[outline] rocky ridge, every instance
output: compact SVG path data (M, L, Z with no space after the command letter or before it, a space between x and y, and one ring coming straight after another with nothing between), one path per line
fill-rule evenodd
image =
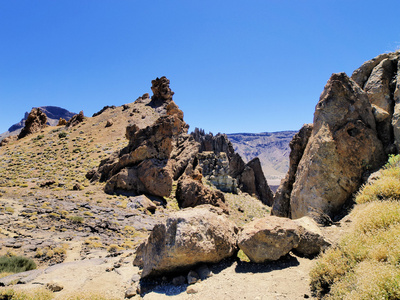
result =
M155 110L160 116L152 126L141 129L135 124L128 126L126 130L126 136L129 141L128 146L112 155L108 159L101 162L100 166L87 174L87 178L93 181L106 181L105 192L110 193L119 193L148 194L161 197L168 197L172 192L174 182L177 182L177 199L180 206L185 207L208 203L222 207L227 211L223 194L208 188L202 182L203 175L218 189L225 191L236 192L238 188L260 199L263 203L271 204L273 195L266 182L259 160L254 159L246 165L234 150L226 135L206 135L198 129L189 136L188 132L188 126L183 120L183 113L172 99L173 92L169 89L169 79L162 77L152 81L153 96L149 100L148 95L139 98L136 102L144 102ZM219 158L222 154L229 159L224 161Z
M336 219L343 215L343 206L350 201L353 193L357 191L368 175L381 166L387 158L387 154L398 153L399 149L398 121L399 99L399 64L400 52L395 52L381 55L363 64L359 69L355 70L350 79L345 73L333 74L326 85L324 90L316 107L312 129L302 128L309 134L297 134L291 144L292 149L290 169L287 176L276 193L272 213L276 215L297 218L307 215L312 217L320 223L329 223L331 219Z

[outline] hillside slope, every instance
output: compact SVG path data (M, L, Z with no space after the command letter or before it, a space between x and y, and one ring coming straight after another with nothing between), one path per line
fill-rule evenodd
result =
M54 106L41 106L40 109L46 114L48 122L47 121L48 125L53 126L57 125L60 118L62 118L67 121L71 119L76 113L68 111L68 110L60 107ZM21 121L10 126L6 132L0 134L0 141L6 137L13 135L17 135L25 125L25 122L30 112L25 112L24 116Z

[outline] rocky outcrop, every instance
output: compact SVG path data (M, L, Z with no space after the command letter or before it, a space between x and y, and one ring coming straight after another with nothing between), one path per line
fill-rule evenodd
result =
M226 218L222 211L209 205L192 208L188 208L172 214L168 217L166 221L155 226L152 231L146 242L140 246L140 251L138 251L135 264L143 266L141 277L149 277L178 271L187 270L200 263L215 263L220 261L235 254L237 249L236 244L236 235L238 230L234 224Z
M261 263L276 260L290 252L292 249L297 247L300 241L300 237L297 224L290 219L273 216L269 216L261 219L257 219L243 226L242 230L239 234L238 239L238 247L248 256L250 260L257 263Z
M47 115L38 108L33 108L29 114L25 122L25 126L19 134L17 139L20 139L30 134L38 132L47 126Z
M293 153L293 164L288 175L281 185L275 199L273 214L284 216L289 216L295 219L308 215L318 222L330 222L330 218L334 218L339 215L342 208L346 202L359 187L362 183L364 173L375 169L381 166L385 159L385 152L377 131L376 120L373 113L373 107L370 102L371 95L364 91L351 79L345 73L333 74L326 85L324 90L316 107L311 135L307 141L307 129L303 129L303 138L297 135L298 141L293 141L292 146L297 148ZM367 80L365 86L370 85ZM299 161L296 168L296 160ZM303 148L305 152L301 155Z
M267 183L261 167L260 161L256 158L246 164L244 162L242 158L235 152L231 143L225 134L218 134L214 136L213 133L205 134L204 130L196 128L192 135L196 141L200 143L200 152L211 151L218 155L222 152L225 153L229 161L229 168L228 175L237 180L237 185L241 191L246 192L258 198L265 204L272 205L273 201L273 194Z
M100 177L100 180L107 181L105 191L109 193L116 192L132 192L138 194L146 193L157 196L166 197L170 195L175 173L179 170L174 170L170 167L169 160L172 159L179 162L180 156L173 158L171 156L177 136L187 130L184 121L175 116L161 116L154 124L143 129L139 129L136 125L128 126L126 131L126 135L130 142L128 146L112 156L107 160L103 161L94 177Z
M291 217L290 206L290 195L292 191L293 185L296 179L296 174L298 165L302 157L307 144L311 134L313 128L312 124L305 124L300 130L299 132L295 134L293 138L289 144L291 151L289 157L289 168L288 172L286 176L282 182L274 196L274 200L272 209L270 214L282 217Z
M377 135L375 122L367 95L355 82L348 78L346 74L342 73L332 75L321 96L315 111L313 131L297 169L296 178L291 195L290 203L291 207L291 217L295 219L314 213L325 213L332 218L336 216L349 197L358 189L362 182L362 176L365 171L372 170L379 167L385 159L382 144Z
M221 152L217 155L212 151L205 151L197 154L197 159L198 163L202 170L202 175L211 183L218 189L224 192L237 193L238 186L236 180L229 175L229 161L227 156L225 152Z
M398 103L400 99L399 83L400 69L399 65L400 59L400 51L389 53L382 54L364 63L361 67L354 71L351 78L366 92L372 105L377 127L379 137L383 144L386 154L398 153L400 148L400 130L399 113L400 109Z
M159 109L162 113L155 123L144 128L140 128L135 124L129 125L126 129L126 136L129 141L128 146L115 153L101 163L97 169L88 173L87 177L92 180L106 181L105 190L108 193L148 194L161 197L168 197L172 190L173 181L178 179L183 173L198 151L198 144L187 133L188 126L183 120L183 113L168 95L172 96L173 92L166 90L166 79L163 77L152 82L157 96L153 98L153 105L157 104Z
M66 126L68 127L72 127L77 125L83 121L85 117L83 111L80 111L79 114L74 115L67 123Z
M129 125L126 129L126 137L129 141L128 146L114 153L107 159L102 161L98 168L87 173L86 177L93 181L99 180L106 182L105 189L106 193L139 194L147 194L162 197L170 196L174 181L178 181L176 196L180 207L192 207L203 204L210 204L221 207L225 212L229 212L223 195L220 191L237 193L238 186L244 191L252 194L267 202L273 198L262 172L259 160L255 159L246 166L239 155L235 154L231 144L225 135L218 134L217 136L200 134L187 134L188 126L183 120L183 113L172 99L173 93L169 87L169 79L162 77L152 81L152 90L154 94L150 100L147 93L136 100L134 105L143 105L153 107L154 113L160 116L152 125L142 128L135 124ZM214 189L203 184L202 175L219 190ZM236 175L241 180L238 185L232 174ZM134 107L133 112L138 108Z
M75 113L69 111L63 108L54 106L42 106L38 107L35 107L31 109L35 109L39 108L42 112L46 114L47 118L47 125L53 126L57 125L60 118L62 118L66 120L69 120ZM27 112L26 111L24 118L22 118L20 122L12 125L8 130L12 135L15 132L20 133L17 131L21 129L25 126L25 122L28 117L29 113Z
M60 118L58 123L57 126L64 126L68 123L67 122L64 118Z
M225 213L229 213L228 207L225 202L225 198L223 193L218 190L208 187L202 183L202 177L201 173L200 168L196 168L191 174L190 176L182 176L179 180L177 185L176 196L178 203L181 208L192 207L204 204L210 204L214 206L220 207Z

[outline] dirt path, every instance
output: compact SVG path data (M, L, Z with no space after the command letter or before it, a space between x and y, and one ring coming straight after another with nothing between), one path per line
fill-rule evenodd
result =
M309 286L309 272L315 261L291 255L290 257L279 261L268 264L258 264L238 262L233 262L220 264L212 268L214 275L206 280L189 286L180 286L176 287L171 285L162 286L145 295L144 299L220 299L296 299L312 298ZM189 289L196 292L193 294L188 294Z

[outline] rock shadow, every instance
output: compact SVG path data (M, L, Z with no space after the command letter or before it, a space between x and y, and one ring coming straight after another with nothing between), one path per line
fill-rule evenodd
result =
M298 260L295 255L289 253L278 260L269 262L262 263L246 262L238 260L235 270L238 273L265 273L278 270L286 269L286 268L299 266L300 264Z

